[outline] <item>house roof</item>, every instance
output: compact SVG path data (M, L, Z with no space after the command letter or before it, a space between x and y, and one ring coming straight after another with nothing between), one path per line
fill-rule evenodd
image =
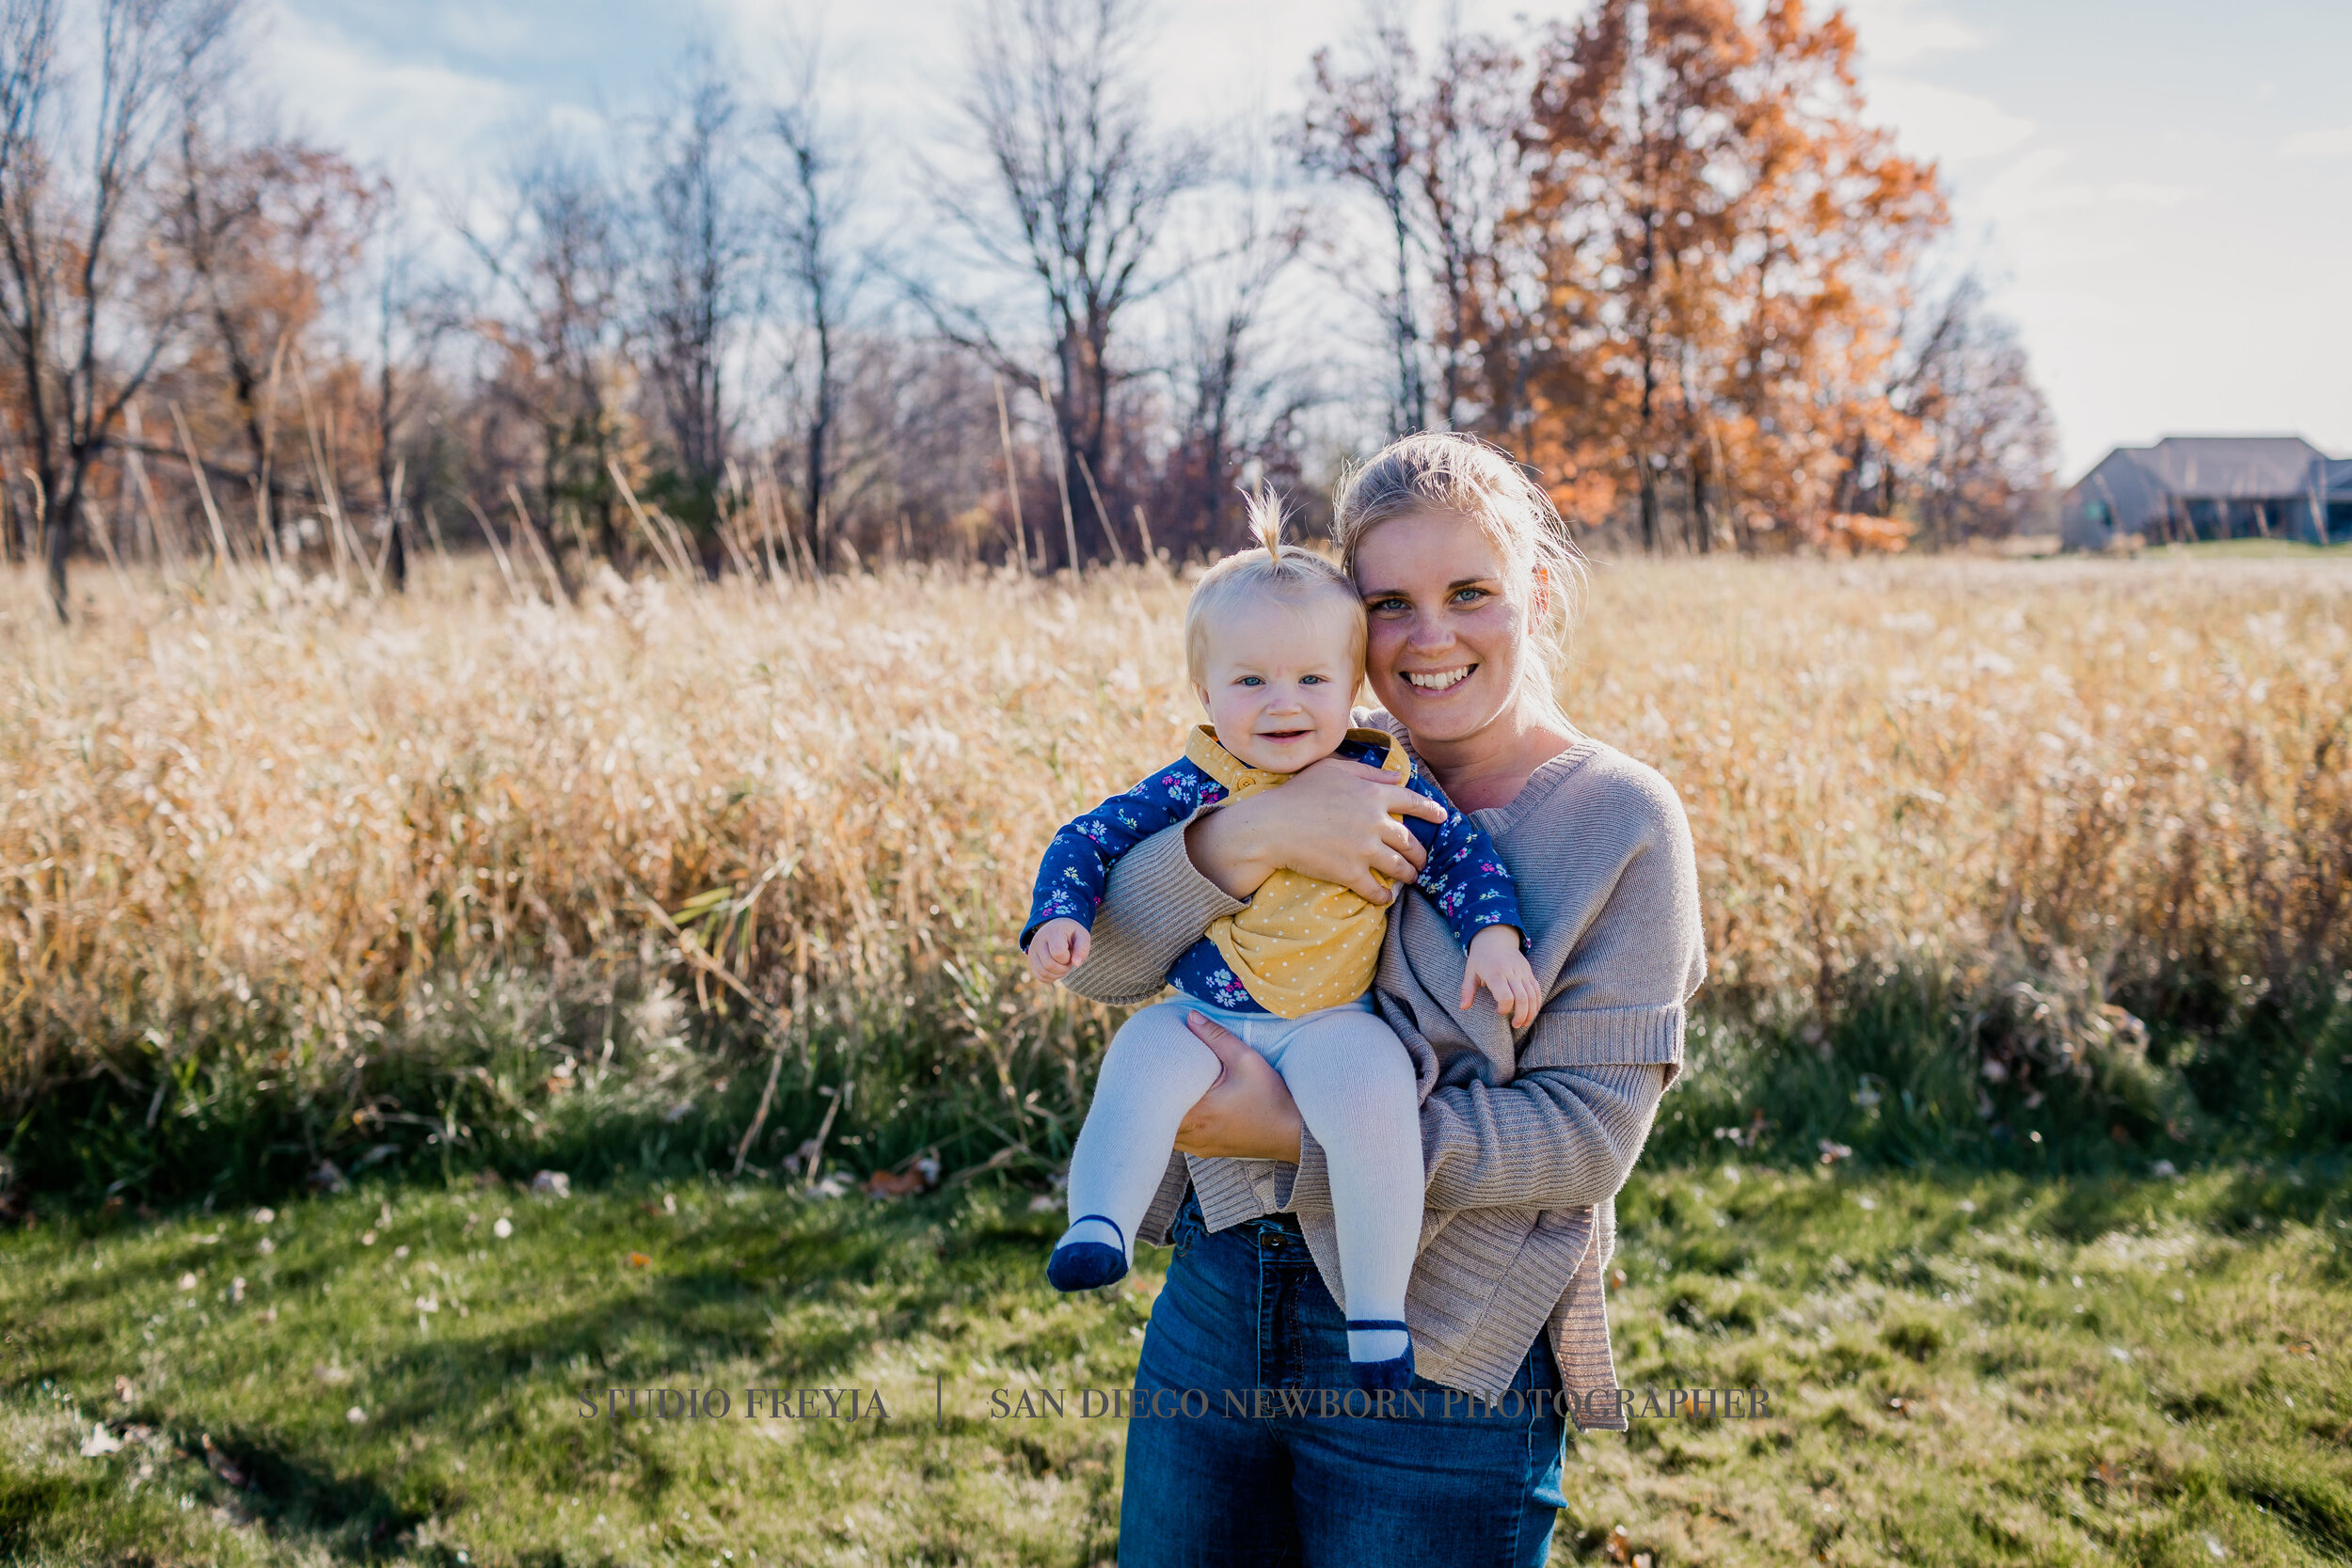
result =
M2305 493L2311 488L2313 464L2328 461L2320 451L2299 436L2169 436L2147 448L2118 448L2110 456L2122 458L2145 474L2162 491L2177 497L2280 497Z

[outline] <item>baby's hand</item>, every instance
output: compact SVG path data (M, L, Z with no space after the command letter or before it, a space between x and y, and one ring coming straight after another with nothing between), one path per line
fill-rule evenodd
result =
M1531 966L1519 949L1520 934L1516 927L1497 924L1484 928L1474 936L1468 950L1468 963L1459 1004L1466 1011L1473 1003L1478 986L1484 984L1515 1030L1528 1027L1536 1015L1543 1000Z
M1085 961L1090 946L1090 934L1086 927L1072 918L1057 918L1043 923L1033 934L1027 952L1032 974L1041 981L1057 982Z

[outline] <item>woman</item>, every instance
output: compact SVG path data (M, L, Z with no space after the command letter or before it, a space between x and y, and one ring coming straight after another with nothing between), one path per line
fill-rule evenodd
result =
M1684 1008L1704 973L1694 860L1687 821L1673 788L1654 771L1575 730L1553 699L1554 663L1581 569L1546 495L1499 451L1466 436L1420 434L1391 444L1352 479L1334 529L1370 619L1366 676L1386 711L1364 717L1406 739L1457 807L1478 814L1516 877L1544 1009L1516 1036L1487 1002L1458 1006L1465 959L1437 911L1416 895L1392 912L1375 984L1375 1002L1416 1059L1427 1211L1406 1305L1424 1399L1370 1418L1325 1418L1319 1389L1352 1390L1325 1161L1275 1070L1208 1020L1191 1022L1225 1071L1184 1122L1168 1175L1137 1238L1177 1247L1142 1348L1138 1387L1207 1391L1209 1414L1171 1397L1128 1429L1121 1563L1347 1562L1543 1563L1549 1551L1567 1421L1621 1429L1602 1299L1617 1193L1681 1064ZM1200 813L1129 851L1112 875L1088 960L1066 983L1106 1003L1146 1000L1179 952L1283 865L1384 901L1419 868L1420 845L1396 816L1438 809L1367 767L1327 758L1279 789Z

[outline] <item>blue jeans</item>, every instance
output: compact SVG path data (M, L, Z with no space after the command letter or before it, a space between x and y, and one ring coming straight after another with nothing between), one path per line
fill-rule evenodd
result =
M1570 1424L1550 1397L1560 1387L1547 1337L1540 1334L1498 1408L1420 1377L1391 1411L1370 1414L1350 1372L1343 1314L1316 1272L1294 1215L1267 1215L1211 1235L1189 1189L1172 1226L1175 1255L1147 1329L1136 1386L1174 1391L1167 1400L1141 1395L1127 1434L1119 1560L1123 1568L1209 1568L1266 1564L1375 1568L1390 1564L1539 1565L1547 1561L1561 1493L1564 1439Z

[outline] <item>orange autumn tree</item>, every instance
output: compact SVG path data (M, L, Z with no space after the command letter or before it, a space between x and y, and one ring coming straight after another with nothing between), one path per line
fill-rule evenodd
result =
M1918 248L1947 219L1933 167L1896 153L1887 133L1863 123L1851 26L1838 11L1815 22L1799 0L1779 0L1750 22L1730 0L1603 0L1580 21L1554 24L1538 51L1526 133L1531 166L1519 224L1522 249L1540 260L1539 316L1521 334L1547 350L1529 376L1531 415L1524 443L1573 515L1597 523L1629 495L1644 546L1697 550L1786 539L1882 546L1901 529L1833 530L1832 519L1868 506L1854 471L1865 454L1906 453L1919 440L1916 425L1886 394L1902 278Z
M193 308L185 356L157 382L160 394L184 407L191 438L230 500L230 528L276 526L291 503L316 508L323 503L306 429L312 418L331 421L323 451L341 450L330 431L364 426L365 417L337 395L356 373L320 330L329 298L359 271L389 189L334 152L295 141L213 145L191 135L183 138L171 205L163 215L162 234L174 252Z

